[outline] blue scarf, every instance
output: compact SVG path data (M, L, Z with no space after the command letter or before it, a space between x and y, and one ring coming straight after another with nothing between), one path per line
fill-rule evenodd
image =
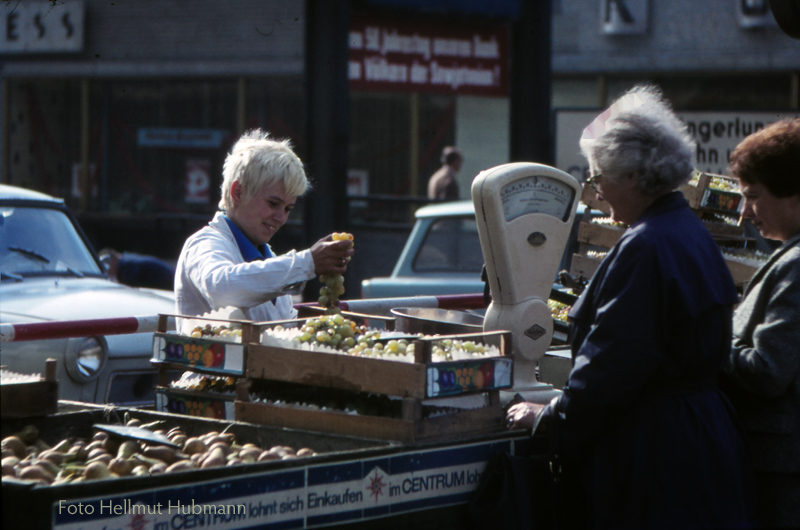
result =
M227 223L233 235L244 260L248 263L254 261L274 257L274 255L269 247L266 243L256 247L234 222L225 215L223 217ZM271 300L274 306L277 299Z
M257 260L274 257L274 255L267 244L263 244L256 247L247 237L236 224L225 215L223 217L227 223L234 237L244 260L248 263Z

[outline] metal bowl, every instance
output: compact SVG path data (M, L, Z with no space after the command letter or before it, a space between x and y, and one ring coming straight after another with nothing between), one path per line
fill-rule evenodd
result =
M395 308L390 311L395 318L395 330L410 333L421 333L427 335L450 335L483 332L483 317L478 315L461 311L447 310L436 308Z

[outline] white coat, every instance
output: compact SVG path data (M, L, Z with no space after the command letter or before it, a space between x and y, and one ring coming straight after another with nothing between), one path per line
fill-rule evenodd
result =
M187 239L177 264L175 279L176 311L178 315L197 316L226 307L235 307L241 309L246 319L258 322L296 318L296 313L291 295L301 292L304 282L315 277L315 266L310 250L297 252L293 250L280 256L246 263L222 212L218 212L210 223Z

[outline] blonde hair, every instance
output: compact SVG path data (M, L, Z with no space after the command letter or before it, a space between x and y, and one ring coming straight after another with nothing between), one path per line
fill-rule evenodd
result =
M289 139L275 140L271 138L269 132L255 129L244 133L232 148L223 165L223 178L219 208L226 211L232 209L231 188L233 183L237 181L242 185L245 196L251 198L260 188L271 186L280 182L284 184L287 195L297 197L306 193L310 187L302 162L292 149Z

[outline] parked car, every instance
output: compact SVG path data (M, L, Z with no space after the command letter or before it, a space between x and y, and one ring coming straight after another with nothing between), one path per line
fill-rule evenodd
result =
M389 298L427 295L470 294L484 292L484 283L481 279L481 272L484 263L472 201L456 201L422 207L415 212L415 223L390 276L365 279L361 284L362 298ZM575 250L578 223L589 209L580 202L569 241L558 270L568 270L572 254ZM605 215L600 212L591 210L593 215Z
M14 186L0 185L0 323L26 323L154 315L174 313L174 294L170 291L132 288L112 281L73 215L61 199ZM128 404L153 404L156 375L151 365L152 333L130 334L12 342L2 342L0 361L7 371L18 373L43 373L47 358L56 358L59 398L86 402Z

